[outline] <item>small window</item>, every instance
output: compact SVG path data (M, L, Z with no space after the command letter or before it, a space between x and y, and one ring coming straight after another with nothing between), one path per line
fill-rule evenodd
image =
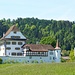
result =
M52 52L51 50L50 55L53 55L53 51Z
M55 60L55 57L53 57L53 60Z
M16 42L12 42L13 45L16 45Z
M42 57L39 58L42 59Z
M16 47L15 50L20 50L20 48L18 47Z
M14 31L14 34L16 34L16 31Z
M22 53L17 53L17 56L22 56Z
M10 53L9 54L10 56Z
M40 52L37 53L40 54Z
M20 39L20 36L11 36L12 39Z
M12 48L8 47L5 49L9 50Z
M44 54L44 52L41 52L41 54Z
M28 46L26 46L26 50L29 50L31 48Z
M9 43L11 42L6 42L7 45L11 44Z
M16 52L15 54L13 51L12 56L16 56Z
M22 45L22 42L18 42L18 45Z
M29 59L32 59L32 56L30 56Z
M3 49L4 51L4 48Z

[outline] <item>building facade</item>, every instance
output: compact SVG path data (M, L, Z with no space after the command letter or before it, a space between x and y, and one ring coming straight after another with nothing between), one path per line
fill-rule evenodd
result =
M0 40L0 58L4 59L2 60L4 61L8 60L8 59L20 62L26 62L24 61L30 62L35 61L35 60L39 62L41 61L46 62L61 62L61 50L58 44L58 40L57 39L56 48L52 47L51 45L47 45L35 44L26 44L26 38L14 24L11 28L10 26L10 29L4 34L3 35L3 36Z

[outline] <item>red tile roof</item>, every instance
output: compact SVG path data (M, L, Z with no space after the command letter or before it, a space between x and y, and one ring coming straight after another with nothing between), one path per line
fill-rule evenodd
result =
M19 31L19 30L16 25L13 25L13 27L12 25L6 33L5 36L6 36L12 31L17 32L15 31Z
M31 51L46 51L51 50L55 50L54 47L53 47L50 45L46 45L42 44L44 45L38 44L27 44L22 47L24 48L29 47Z

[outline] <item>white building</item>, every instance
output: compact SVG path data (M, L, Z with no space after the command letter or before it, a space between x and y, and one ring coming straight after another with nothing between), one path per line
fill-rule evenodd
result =
M7 34L3 34L3 36L0 40L0 58L4 59L3 60L3 62L4 62L9 59L12 60L20 62L26 62L24 61L30 62L35 61L35 60L39 62L41 61L46 62L60 62L61 60L61 50L58 44L58 42L57 40L56 48L52 47L51 45L47 45L35 44L26 44L26 37L23 36L23 35L18 28L14 25L11 27L10 28L6 33Z

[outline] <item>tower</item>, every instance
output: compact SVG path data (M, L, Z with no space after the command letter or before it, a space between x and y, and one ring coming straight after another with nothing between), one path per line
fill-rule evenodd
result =
M61 48L59 46L58 38L57 40L55 50L56 62L61 62Z

